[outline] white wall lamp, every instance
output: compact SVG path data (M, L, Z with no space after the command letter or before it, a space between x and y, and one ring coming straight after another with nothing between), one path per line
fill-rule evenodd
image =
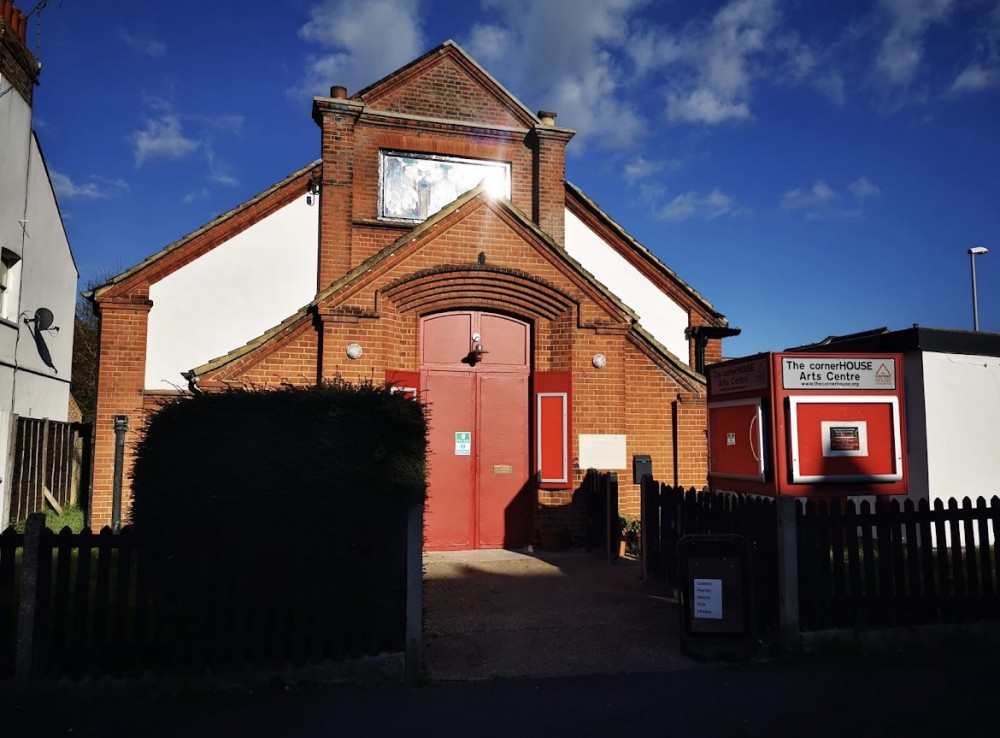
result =
M606 356L600 353L596 353L592 358L592 364L596 369L600 369L604 368L607 362Z
M352 360L356 360L360 358L363 354L363 350L361 345L357 343L352 343L347 346L346 351L347 356Z

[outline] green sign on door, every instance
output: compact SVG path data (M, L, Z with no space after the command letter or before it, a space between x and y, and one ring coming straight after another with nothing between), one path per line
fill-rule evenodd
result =
M455 455L471 455L471 432L455 432Z

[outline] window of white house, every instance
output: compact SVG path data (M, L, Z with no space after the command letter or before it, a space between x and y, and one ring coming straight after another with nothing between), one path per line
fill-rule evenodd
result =
M19 281L18 277L20 258L15 252L3 248L0 254L0 319L12 321L16 320L17 304L17 296Z
M510 163L505 162L387 151L381 151L380 159L379 217L383 219L412 222L425 220L485 180L488 191L495 196L510 198Z

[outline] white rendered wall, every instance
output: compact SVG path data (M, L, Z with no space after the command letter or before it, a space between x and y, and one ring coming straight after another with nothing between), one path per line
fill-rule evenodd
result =
M565 240L567 253L575 259L639 316L642 327L686 365L688 355L688 342L683 333L689 324L687 312L619 254L571 212L567 210L565 220Z
M229 352L256 338L310 302L315 295L318 251L318 200L307 206L305 193L299 198L151 286L150 295L153 305L149 314L145 382L145 389L173 389L187 387L181 374Z
M25 240L20 221L25 218L26 194L26 179L30 145L31 108L6 78L0 75L0 246L22 255ZM18 305L11 305L9 319L0 324L0 362L13 367L15 345L18 339L17 316L20 311ZM0 385L0 405L9 411L10 385Z
M930 500L983 496L988 500L991 496L1000 494L1000 401L1000 358L926 352L923 356L923 388L927 420L926 439ZM911 399L907 397L907 406L911 406Z
M52 409L40 413L38 399L21 397L24 382L19 371L15 412L24 416L64 421L68 413L68 387L71 376L75 305L77 296L78 274L42 155L37 140L32 137L27 179L28 193L25 228L26 236L20 267L19 339L16 353L18 368L36 375L31 384L42 394L49 388L57 399L44 405ZM35 332L33 323L25 324L25 319L31 320L41 307L51 311L54 321L50 330Z

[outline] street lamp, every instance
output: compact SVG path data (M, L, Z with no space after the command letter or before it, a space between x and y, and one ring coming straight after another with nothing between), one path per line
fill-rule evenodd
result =
M987 254L989 250L985 247L979 246L968 249L968 253L970 256L972 289L972 299L974 326L974 331L979 331L977 292L975 265L975 256Z

